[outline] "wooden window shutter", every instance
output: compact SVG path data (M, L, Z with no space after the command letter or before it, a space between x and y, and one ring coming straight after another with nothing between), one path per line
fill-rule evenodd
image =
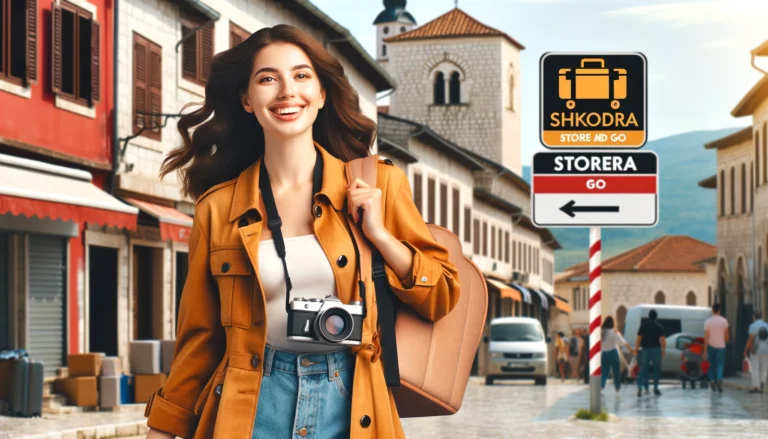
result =
M517 261L517 242L513 240L512 245L512 263L513 269L517 269L518 268Z
M440 186L440 226L447 227L448 221L448 188L445 183L441 183Z
M162 112L162 55L161 48L153 43L149 45L149 66L148 73L149 77L148 86L148 104L150 112L156 114L156 116L147 118L149 125L158 128L152 129L155 139L160 139L162 119L160 115Z
M238 45L242 42L242 37L236 30L232 29L230 31L230 48L232 48Z
M487 222L483 222L482 225L482 255L487 257L488 253L488 245L487 247L488 241L488 226Z
M464 215L464 242L471 242L472 238L471 232L472 222L471 224L472 218L472 213L471 208L465 206Z
M503 234L501 228L499 228L498 231L498 239L497 243L498 247L498 259L501 260L503 259Z
M61 93L62 83L62 8L55 4L52 7L52 17L53 21L52 36L52 91L57 94Z
M422 216L423 218L422 195L422 175L415 172L414 177L414 188L413 199L414 203Z
M197 35L192 35L183 42L182 52L183 57L182 62L182 76L186 78L196 79L197 75ZM191 32L193 28L182 24L182 36L185 36Z
M134 121L133 125L134 133L138 133L147 123L147 118L142 113L148 110L147 94L148 86L148 74L147 57L148 45L146 39L134 34L134 49L133 53L134 61L133 82L134 86Z
M434 224L436 223L435 217L436 219L436 182L434 178L428 178L428 185L427 189L428 195L428 218L427 222Z
M27 0L26 7L26 76L25 80L27 84L35 83L37 80L37 0Z
M201 70L200 81L204 83L206 82L210 76L212 57L213 59L214 45L213 25L209 25L200 30L202 35L201 52Z
M494 258L496 257L496 227L492 225L491 230L491 257Z
M507 231L504 236L504 255L505 253L504 260L507 263L511 262L510 261L510 233Z
M453 211L452 209L453 217L453 226L452 231L457 237L460 236L460 193L459 189L455 188L453 190Z
M100 70L100 58L99 54L100 48L100 27L99 22L92 20L91 24L91 93L90 100L92 104L99 101L100 97L100 78L99 74Z
M478 219L473 219L473 254L480 254L480 224Z

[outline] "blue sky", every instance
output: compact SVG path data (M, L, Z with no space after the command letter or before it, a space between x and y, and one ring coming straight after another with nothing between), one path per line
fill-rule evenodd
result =
M530 164L533 153L543 149L538 138L538 63L542 54L549 51L640 51L648 58L649 118L648 138L652 140L687 131L749 125L751 117L734 119L729 113L762 74L751 67L750 51L768 38L768 0L701 0L697 1L615 0L458 0L460 8L483 23L507 33L527 47L521 54L522 72L521 76L523 164ZM372 22L383 7L382 0L310 0L351 32L368 52L374 54L375 30ZM407 7L420 25L454 8L454 0L408 0ZM768 71L768 57L764 61L759 58L757 64Z

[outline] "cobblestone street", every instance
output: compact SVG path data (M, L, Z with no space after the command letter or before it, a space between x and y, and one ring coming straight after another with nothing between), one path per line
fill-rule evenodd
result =
M594 438L679 438L684 437L707 438L764 438L768 432L768 394L751 395L742 390L727 387L723 394L712 394L708 389L684 390L677 383L669 382L661 387L662 397L657 398L652 395L637 398L635 386L624 386L618 398L612 388L605 390L604 409L620 418L615 422L593 422L568 420L579 408L587 408L589 404L588 386L572 384L561 384L554 380L548 386L540 387L523 382L499 382L492 386L485 386L481 379L473 378L467 390L463 407L456 416L427 419L404 419L403 423L408 438ZM144 436L131 436L146 431L142 411L136 410L128 413L80 413L67 415L47 416L43 419L27 419L0 417L0 439L20 438L35 439L68 439L112 437L116 436L140 439Z

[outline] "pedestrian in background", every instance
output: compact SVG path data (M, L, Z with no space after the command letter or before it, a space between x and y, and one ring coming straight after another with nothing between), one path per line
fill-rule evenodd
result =
M572 335L569 340L569 363L571 370L571 378L574 378L578 383L580 367L579 369L583 346L583 342L580 335L582 331L578 328L573 330Z
M654 369L654 395L661 396L658 386L661 372L661 361L665 354L666 344L664 329L657 321L658 314L656 310L652 309L649 313L649 318L641 323L637 336L636 346L638 347L638 362L640 365L640 374L637 381L638 390L637 397L642 396L643 387L648 395L649 392L649 375L651 363Z
M748 330L749 337L745 348L744 355L745 358L749 357L751 365L751 375L753 387L749 393L763 393L765 384L768 379L768 324L762 318L762 313L756 310L753 314L753 321Z
M562 331L557 333L555 343L555 357L557 360L558 369L561 377L561 382L565 382L566 375L565 368L568 361L568 352L567 344L565 340L565 335Z
M607 316L602 326L601 337L601 389L604 389L609 376L612 372L614 385L617 395L620 390L621 381L619 343L625 344L631 353L632 351L631 347L614 327L614 320L611 316Z
M581 333L582 343L582 351L581 360L582 374L585 384L589 384L589 374L590 376L589 360L590 344L589 339L590 335L588 330L584 329Z
M721 314L721 308L720 304L716 303L712 305L712 316L706 320L704 327L705 333L705 345L707 346L705 358L709 361L710 365L708 374L712 391L718 390L722 394L722 381L725 361L726 345L730 340L728 321Z

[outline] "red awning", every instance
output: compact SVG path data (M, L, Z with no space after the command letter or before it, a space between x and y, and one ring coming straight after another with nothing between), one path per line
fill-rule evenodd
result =
M144 212L158 220L162 240L171 240L175 242L179 242L188 243L193 222L193 218L181 212L174 208L153 203L128 197L122 197L129 203Z
M97 187L91 181L92 177L90 173L22 158L0 154L0 214L7 214L53 220L71 221L81 224L87 223L136 230L138 209L123 203Z

